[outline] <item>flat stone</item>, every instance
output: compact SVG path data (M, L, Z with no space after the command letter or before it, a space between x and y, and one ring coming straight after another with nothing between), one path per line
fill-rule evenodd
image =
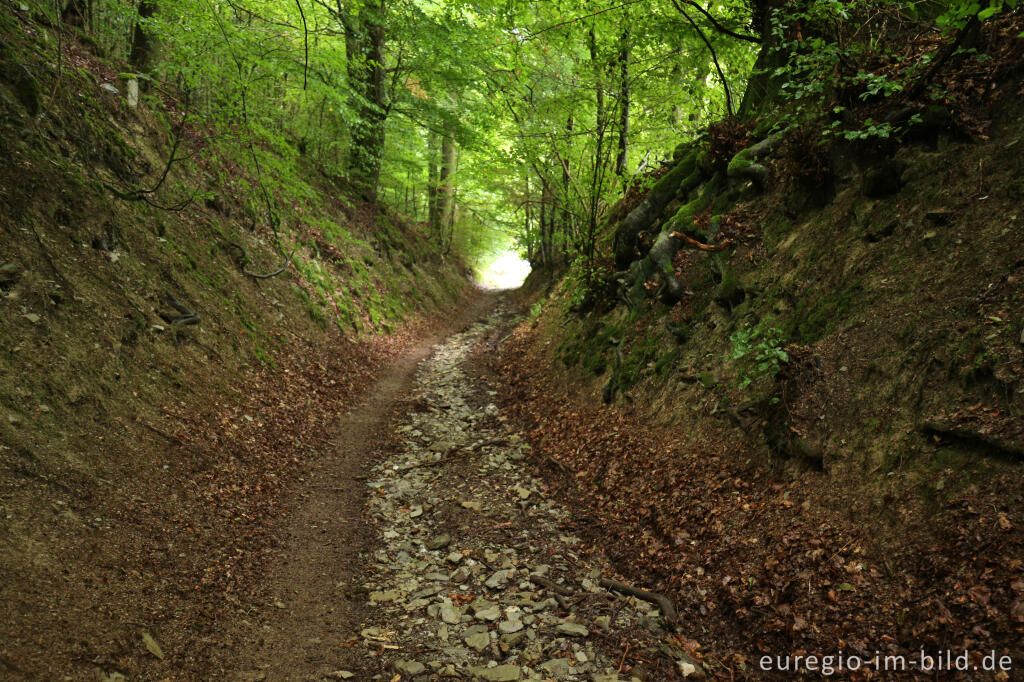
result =
M483 625L476 625L467 630L463 637L464 640L469 647L477 651L481 651L487 647L490 643L490 635L487 626Z
M461 621L462 611L454 607L449 601L440 605L439 614L441 618L445 623L454 625L459 623Z
M411 594L409 598L412 600L425 598L434 596L443 590L443 586L439 585L433 585L421 589Z
M526 638L527 634L525 631L519 631L517 632L505 634L501 636L501 641L505 643L508 647L512 648L516 647Z
M426 667L423 664L416 661L400 660L392 664L392 667L395 672L403 676L412 677L422 674L426 671Z
M451 541L451 536L447 534L442 534L435 537L426 543L426 549L434 551L439 550L449 545Z
M342 680L353 679L355 676L355 674L349 671L345 670L338 670L327 674L326 677L329 679L335 679Z
M562 622L555 629L561 634L570 637L585 637L589 636L589 630L585 627L579 624L570 622Z
M517 618L510 618L498 624L498 628L501 633L506 634L510 634L518 632L524 628L524 624Z
M488 621L492 622L498 620L501 615L501 608L496 604L494 604L489 607L477 609L474 613L474 616L479 620Z
M462 553L455 551L457 552L452 552L447 555L446 561L453 564L458 564L464 559L464 555Z
M373 602L389 602L397 600L401 596L401 592L398 590L389 590L385 591L375 591L370 593L369 599Z
M508 583L511 572L510 570L499 570L494 573L486 580L485 585L490 588L497 589L504 587Z
M542 663L538 667L550 675L559 678L563 678L567 677L572 673L567 659L563 658L555 658Z
M475 679L487 682L515 682L522 679L522 671L520 667L516 665L500 665L492 668L482 667L475 667L467 669L469 673Z

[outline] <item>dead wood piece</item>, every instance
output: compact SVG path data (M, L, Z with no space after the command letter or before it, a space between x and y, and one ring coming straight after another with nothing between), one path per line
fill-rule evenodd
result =
M552 580L541 576L532 575L528 578L531 582L537 585L548 589L558 594L565 596L574 596L574 591L566 586L557 583Z
M565 612L571 610L566 597L573 596L574 592L569 588L544 577L531 575L529 579L532 583L550 590L554 593L554 597L560 606Z
M167 440L182 446L186 444L181 439L158 428L146 422L139 421L139 424L156 434L166 439Z
M633 587L619 581L609 578L601 578L600 583L602 587L655 604L661 609L663 617L670 630L675 631L678 617L676 610L670 599L661 594Z
M726 239L721 243L717 245L711 245L700 242L679 231L673 231L669 236L674 239L680 240L690 247L700 250L710 252L714 252L726 250L734 244L733 239Z

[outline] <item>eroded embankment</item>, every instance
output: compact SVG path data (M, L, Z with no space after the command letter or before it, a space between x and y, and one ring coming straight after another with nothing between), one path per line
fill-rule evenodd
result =
M923 651L970 651L972 666L990 652L1024 662L1019 628L1024 617L1020 501L1013 472L1000 474L983 489L971 487L934 506L929 517L898 516L899 507L884 489L875 492L884 520L903 529L902 536L886 532L875 516L855 514L844 501L847 494L825 472L791 477L765 466L728 430L695 409L689 422L671 429L656 427L627 407L601 407L598 392L551 362L549 340L525 322L504 342L495 365L500 402L533 447L529 458L545 471L544 479L584 526L586 543L603 549L616 567L637 584L664 591L677 602L682 623L691 623L703 666L726 679L772 677L757 667L760 657L807 653L827 656L841 650L868 660L877 653L913 656Z

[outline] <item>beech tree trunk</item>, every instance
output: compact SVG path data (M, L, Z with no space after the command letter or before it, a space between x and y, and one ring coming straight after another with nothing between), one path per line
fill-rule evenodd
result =
M451 229L454 219L455 174L457 163L457 150L455 138L453 133L448 133L442 138L441 153L441 164L438 191L438 203L439 221L441 230Z
M427 192L428 202L428 225L431 236L440 236L440 215L438 201L439 171L437 158L440 152L437 133L430 132L429 149Z
M626 19L627 24L622 33L619 56L620 76L620 120L618 146L618 152L616 160L615 173L621 178L625 177L628 154L628 144L630 128L630 101L631 97L630 78L631 36L628 24L629 19L627 12Z
M157 10L157 4L155 0L141 0L138 6L138 19L135 24L131 48L129 56L129 61L135 72L144 73L149 71L151 67L154 48L153 39L149 31L143 27L144 20L153 17Z
M386 99L385 68L385 38L386 0L376 0L367 3L357 17L347 14L342 14L346 37L347 72L349 84L354 93L352 105L358 117L351 130L351 143L347 160L347 174L354 189L368 202L376 199L385 139Z

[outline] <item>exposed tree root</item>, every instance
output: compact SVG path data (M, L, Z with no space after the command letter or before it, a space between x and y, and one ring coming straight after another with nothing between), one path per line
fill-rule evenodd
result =
M179 335L179 331L182 326L195 325L201 323L201 316L196 312L192 310L179 301L173 294L169 293L165 297L165 301L175 309L176 313L159 313L160 317L170 324L175 344L178 343Z
M294 257L297 247L291 253L280 267L273 271L268 273L256 273L247 269L247 265L251 260L246 249L239 244L234 242L227 242L227 246L237 249L241 255L241 266L243 274L254 279L269 279L281 274L288 268Z
M760 192L766 188L770 170L765 166L757 161L772 151L782 141L783 137L781 133L776 133L753 145L737 153L729 163L727 169L727 176L731 179L751 181Z

